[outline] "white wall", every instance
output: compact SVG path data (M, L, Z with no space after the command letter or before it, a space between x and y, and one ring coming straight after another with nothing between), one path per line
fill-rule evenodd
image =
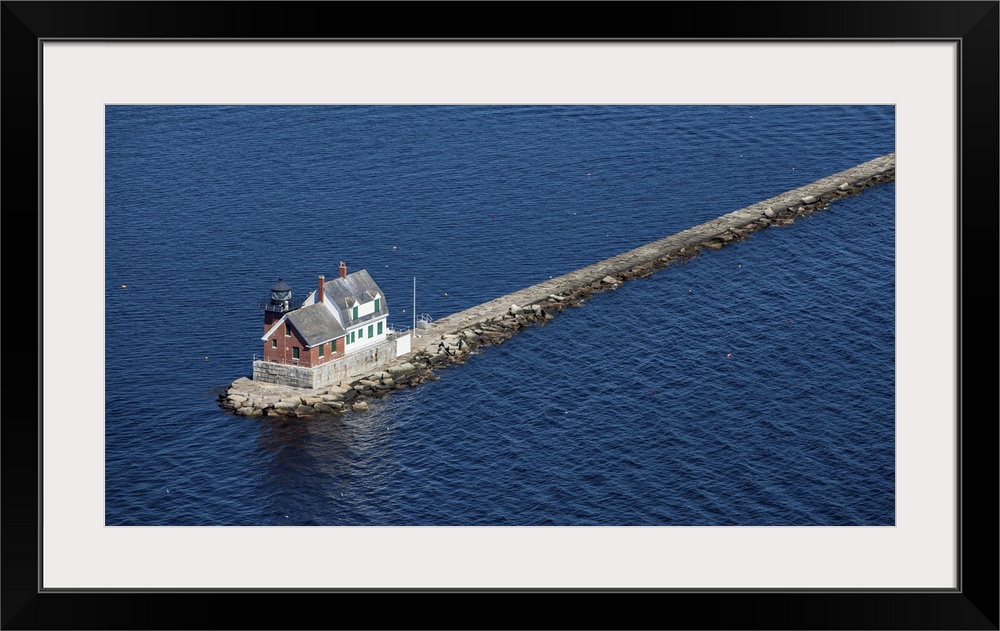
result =
M355 332L355 340L353 344L349 342L345 343L345 353L351 353L385 341L388 329L386 317L378 320L367 323L360 327L353 327L348 330L348 339L349 341L351 332ZM373 337L368 338L368 327L372 326ZM380 321L382 324L382 333L378 334L378 325ZM363 332L365 337L359 337L358 332ZM359 308L359 317L362 315ZM369 309L369 313L373 312Z

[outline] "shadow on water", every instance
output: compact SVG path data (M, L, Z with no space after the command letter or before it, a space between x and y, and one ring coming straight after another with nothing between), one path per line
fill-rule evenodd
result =
M394 452L393 416L376 405L366 414L348 412L341 416L281 419L276 417L261 417L257 443L267 465L259 474L268 496L267 518L290 524L306 525L365 524L370 519L386 519L385 495L402 471Z

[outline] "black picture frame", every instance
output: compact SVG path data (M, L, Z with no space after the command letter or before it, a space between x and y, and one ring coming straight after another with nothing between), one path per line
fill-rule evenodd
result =
M317 592L178 591L46 592L39 591L41 367L35 372L38 405L5 410L2 430L2 624L4 629L283 628L478 628L997 629L1000 622L998 552L998 424L995 418L997 349L998 121L1000 2L700 2L555 5L517 4L472 6L384 5L301 2L3 2L2 9L3 200L12 256L25 256L21 243L38 243L38 333L35 339L9 332L4 338L8 385L29 372L16 358L39 358L42 343L40 165L40 41L56 39L168 39L251 40L294 39L580 41L622 40L789 41L828 40L952 40L960 43L959 215L957 332L959 589L935 591L804 591L512 590L409 590ZM442 32L456 14L469 16L488 11L490 20L472 20L474 33L452 38ZM569 10L590 14L558 28ZM7 314L29 317L22 307ZM986 407L973 401L990 394ZM892 72L873 63L872 72Z

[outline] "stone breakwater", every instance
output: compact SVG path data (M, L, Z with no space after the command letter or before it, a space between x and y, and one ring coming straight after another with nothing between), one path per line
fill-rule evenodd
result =
M337 414L348 410L362 412L368 410L368 399L382 397L395 390L408 388L438 378L433 372L448 365L463 363L480 348L500 344L525 327L548 322L565 309L582 305L593 294L616 289L628 280L647 277L668 266L686 263L706 250L717 250L770 226L789 226L799 217L827 208L838 199L859 193L868 187L895 179L895 153L889 154L722 216L711 221L575 271L437 320L427 328L414 330L410 353L372 374L346 380L334 386L310 390L257 382L245 377L235 380L219 399L223 407L243 416L307 417L319 414Z

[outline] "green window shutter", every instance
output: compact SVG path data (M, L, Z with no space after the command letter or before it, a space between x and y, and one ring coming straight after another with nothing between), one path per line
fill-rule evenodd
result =
M374 302L374 309L376 313L380 311L380 299L376 298Z
M295 359L299 359L300 357L300 351L299 347L295 346L297 347L293 347L293 358Z
M320 357L324 357L324 351L325 343L319 345L319 351L318 356Z
M369 325L368 328L368 337L371 338L374 336L374 325Z
M383 332L383 323L384 322L380 321L377 324L377 332L380 336Z
M355 339L355 335L354 332L351 332L350 337L350 342L353 343L354 343Z
M358 317L358 307L354 305L352 313L352 319L357 319Z

